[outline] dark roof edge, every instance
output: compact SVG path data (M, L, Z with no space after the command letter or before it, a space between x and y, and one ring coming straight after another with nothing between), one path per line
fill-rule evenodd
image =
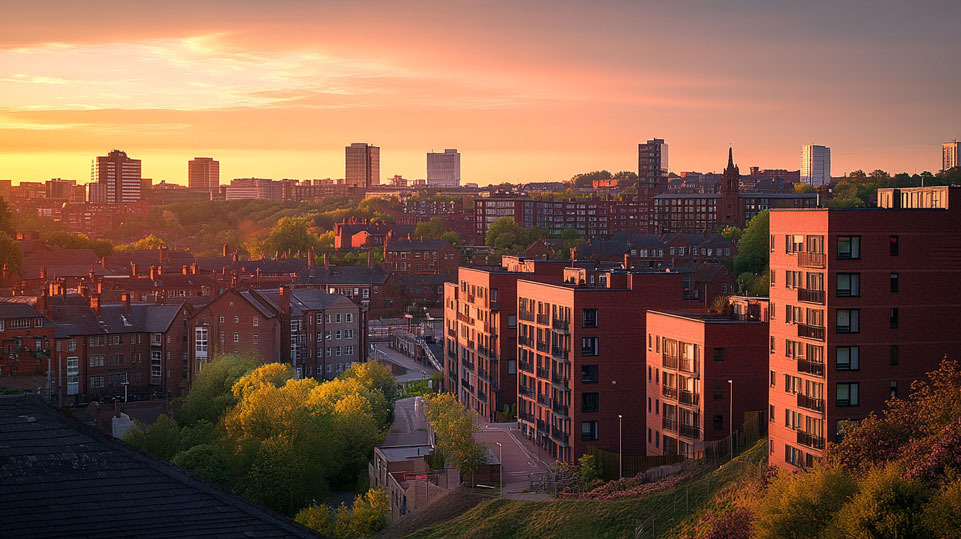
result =
M94 439L96 442L105 444L112 450L120 452L173 479L214 497L225 504L230 505L258 519L274 525L295 536L302 537L319 537L317 532L254 502L228 491L222 486L202 479L188 471L143 451L139 450L120 440L106 434L93 426L84 424L64 414L46 403L36 395L27 393L25 398L33 410L68 427ZM0 400L8 400L23 399L24 395L4 396L0 395Z

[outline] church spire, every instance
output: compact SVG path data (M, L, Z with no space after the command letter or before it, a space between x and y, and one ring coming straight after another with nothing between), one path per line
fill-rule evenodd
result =
M733 150L732 146L729 146L729 158L727 168L729 169L734 167L733 156Z

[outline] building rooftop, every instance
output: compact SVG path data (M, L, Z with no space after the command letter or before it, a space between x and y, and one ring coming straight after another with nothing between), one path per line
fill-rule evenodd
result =
M648 310L648 314L657 314L707 323L718 324L759 324L768 325L767 321L740 319L731 314L674 310Z
M11 537L45 536L107 537L315 537L315 533L271 511L205 482L177 467L140 452L120 441L108 438L94 428L82 425L62 416L34 397L18 396L0 397L0 504L3 508L3 517L0 521L0 536Z

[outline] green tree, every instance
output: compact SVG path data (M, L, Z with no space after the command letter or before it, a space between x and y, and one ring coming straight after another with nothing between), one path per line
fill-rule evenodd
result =
M151 234L135 242L129 244L125 246L121 246L118 250L132 251L151 250L155 250L168 245L166 243L161 237L154 234Z
M371 488L364 496L358 495L355 499L350 518L350 536L355 537L374 537L387 526L387 516L390 511L390 507L388 495L384 490Z
M746 273L759 274L765 270L768 265L770 247L769 228L770 211L765 210L753 217L743 233L738 248L738 253L733 262L733 268L736 274Z
M306 217L287 217L280 219L263 242L262 249L264 253L272 256L281 253L288 253L295 254L299 252L305 255L312 248L320 247L317 236L310 232L310 220Z
M225 486L229 484L229 465L227 457L216 446L209 444L199 444L176 454L170 462L209 481L215 482Z
M335 521L335 515L327 505L313 505L300 510L295 517L295 521L316 531L324 537L334 537L336 528Z
M576 174L571 179L572 184L578 187L585 187L587 188L592 187L594 180L608 180L613 178L612 174L606 170L600 170L587 173Z
M486 235L486 245L499 250L513 251L527 246L529 237L528 233L510 217L502 217L491 224Z
M726 239L737 245L743 235L743 230L735 226L730 225L725 227L721 230L720 234Z
M425 397L426 409L425 413L435 433L436 445L447 458L452 466L460 471L461 475L466 477L470 475L486 462L487 451L485 447L474 439L476 428L469 413L453 394L449 393L430 394Z
M19 242L5 232L0 232L0 265L6 265L11 270L18 272L21 270L22 262L22 252Z
M16 232L16 216L10 204L4 199L0 198L0 232L10 236L15 236Z
M775 539L786 538L809 539L823 536L823 532L831 525L835 515L856 492L856 483L852 478L840 471L826 468L818 468L809 473L794 475L781 475L772 482L758 507L756 525L757 537Z
M578 459L578 474L583 482L588 482L601 478L601 469L600 464L594 455L585 454Z
M256 368L256 362L254 358L232 355L221 355L204 367L196 376L187 397L174 401L177 411L176 416L182 425L192 425L202 420L212 423L218 422L225 412L237 402L232 389L237 380Z
M429 220L430 221L417 223L413 236L418 238L427 239L440 239L445 232L445 228L444 219L441 217L434 217Z
M155 422L147 426L135 420L135 426L129 430L123 439L129 444L149 452L162 459L169 460L181 450L180 427L174 419L162 413Z
M817 190L812 186L804 183L796 182L794 185L794 192L798 194L811 193L815 193Z
M897 464L873 470L860 485L858 493L851 498L838 513L832 528L831 535L839 537L862 538L888 538L892 539L905 538L913 538L922 539L934 536L923 522L923 507L930 497L930 492L923 483L905 476L905 471Z

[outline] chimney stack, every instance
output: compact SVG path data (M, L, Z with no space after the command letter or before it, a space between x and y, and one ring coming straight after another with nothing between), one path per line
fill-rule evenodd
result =
M238 251L234 251L232 258L233 262L235 262L235 263L239 261L239 253Z
M224 243L222 247L222 255L223 257L227 257L228 255L228 244Z
M158 276L158 268L155 266L151 266L149 275L151 280L157 280Z
M91 294L89 300L89 305L91 309L95 311L97 315L101 315L101 309L100 298L99 294Z
M325 253L323 257L323 264L325 271L330 269L330 267L328 257L326 253Z
M40 279L42 280L46 280L48 275L46 266L41 266L40 269Z
M373 257L372 250L368 250L368 255L367 265L368 269L373 268Z
M183 275L189 275L189 268L187 265L183 265L182 267L182 271Z
M311 247L308 252L308 267L313 267L315 264L315 251L314 247ZM4 266L5 270L4 271L4 277L6 274L6 266Z
M199 272L199 265L197 262L193 262L190 267L190 274L193 275L197 275Z
M289 286L281 285L280 290L280 306L282 313L289 317L291 311L290 308L290 291Z
M121 300L123 307L124 312L129 313L131 312L131 303L130 292L124 291L121 295Z
M166 245L162 245L158 248L159 254L159 261L161 265L169 260L169 253L168 249Z
M131 262L131 277L137 278L138 276L138 267L136 263L135 262Z

